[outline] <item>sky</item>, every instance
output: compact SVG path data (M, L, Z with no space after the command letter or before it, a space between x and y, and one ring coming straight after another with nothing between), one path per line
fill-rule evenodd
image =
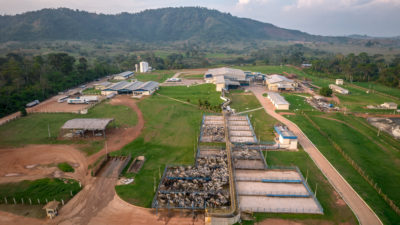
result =
M142 11L146 9L152 9L166 7L193 6L200 6L218 10L224 12L228 12L235 16L244 17L270 23L280 27L299 30L313 34L323 35L338 36L356 34L373 36L377 37L400 36L400 0L196 0L103 0L0 0L0 14L5 15L12 15L44 8L53 8L64 7L100 13L111 14L116 14L122 12L128 12L133 13Z

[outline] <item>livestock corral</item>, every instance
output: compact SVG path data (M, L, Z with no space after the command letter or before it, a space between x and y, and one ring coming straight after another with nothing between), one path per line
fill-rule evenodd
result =
M323 210L321 206L297 167L269 167L260 148L255 148L258 142L252 126L248 117L239 115L204 115L199 139L200 143L198 147L194 165L174 165L166 166L152 203L152 207L158 209L172 209L205 210L210 211L231 209L246 212L302 213L323 214ZM226 141L226 147L206 145L200 142L212 142L216 143Z
M198 148L195 166L167 166L165 170L152 205L155 208L169 208L192 209L219 208L226 208L230 205L229 182L229 177L227 163L227 157L226 150L222 148L216 148L203 146Z

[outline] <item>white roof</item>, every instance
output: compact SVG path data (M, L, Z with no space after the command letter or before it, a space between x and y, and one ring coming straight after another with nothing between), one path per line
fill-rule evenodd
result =
M115 119L111 118L107 118L97 119L90 118L88 119L72 119L67 121L62 127L62 129L73 129L92 130L104 130L109 123Z
M275 75L271 75L267 78L267 82L271 84L273 83L286 82L293 83L294 81L285 77L280 75L274 74Z
M290 105L289 102L286 101L283 96L282 97L279 93L273 92L267 92L269 97L274 104L281 105Z
M224 77L229 79L244 80L246 79L246 75L245 74L242 70L224 67L221 68L210 69L204 74L211 74L215 77L220 76L224 76Z
M348 90L334 84L330 84L329 87L329 88L337 90L340 90L342 92L348 92Z

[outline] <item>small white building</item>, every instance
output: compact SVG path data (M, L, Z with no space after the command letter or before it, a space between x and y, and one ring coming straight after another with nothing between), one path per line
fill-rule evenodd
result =
M280 148L283 148L293 150L297 149L297 147L298 141L297 136L295 136L293 132L289 130L286 126L282 126L281 125L277 126L274 126L275 131L276 131L279 136L279 142Z
M116 74L113 79L116 80L125 80L133 76L134 74L134 72L130 71L126 71L119 74Z
M268 92L268 99L270 100L277 110L289 110L290 103L285 100L285 98L278 93L274 92Z
M140 63L140 71L141 73L145 73L149 71L149 66L148 62L143 61L141 62Z
M348 90L338 86L334 84L330 84L329 87L331 90L332 88L332 91L342 94L349 94L349 91Z
M396 103L392 102L386 102L382 104L381 103L381 107L387 109L397 109L398 105Z
M336 83L335 81L336 85L343 85L344 83L343 79L336 79Z

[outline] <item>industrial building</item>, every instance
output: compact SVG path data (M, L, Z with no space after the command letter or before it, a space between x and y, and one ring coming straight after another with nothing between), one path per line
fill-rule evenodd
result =
M342 94L349 94L349 91L348 90L338 86L334 84L330 84L329 87L331 90L332 88L332 91Z
M294 135L292 131L290 131L286 126L282 126L278 125L280 126L274 126L275 131L276 131L279 136L279 140L280 148L284 148L292 150L298 149L297 148L298 141L297 136Z
M94 88L98 90L102 90L113 84L113 83L106 81L104 82L98 83L93 85Z
M123 72L119 74L114 75L113 79L116 80L125 80L133 76L134 74L134 72L130 71L126 71L124 72Z
M275 74L273 75L267 76L265 81L266 85L270 91L291 91L295 90L298 86L298 84L293 80L292 80L280 75Z
M140 71L141 73L145 73L149 71L149 66L148 62L143 61L141 62L140 63Z
M237 88L241 86L248 86L249 84L249 80L250 79L246 78L246 74L241 70L239 69L235 69L223 67L222 68L210 69L205 73L204 78L205 82L208 83L212 83L216 85L216 90L218 91L222 91L222 89L233 89Z
M268 92L268 97L277 110L289 110L290 103L285 100L279 93L273 92Z
M343 79L336 79L336 82L335 80L336 85L343 85L344 83Z
M158 91L159 83L154 81L142 82L138 81L132 82L122 81L117 83L116 83L102 90L101 93L102 95L119 94L124 94L145 95L149 95L153 94L157 89Z

